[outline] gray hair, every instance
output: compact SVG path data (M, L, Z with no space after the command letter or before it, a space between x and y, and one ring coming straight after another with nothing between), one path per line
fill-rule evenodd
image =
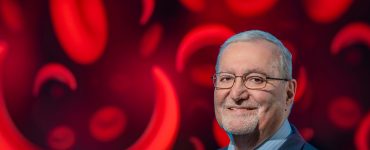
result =
M223 52L228 45L235 42L245 41L260 40L265 40L270 42L276 45L278 48L280 55L280 64L283 72L282 72L285 77L289 79L292 79L292 56L289 50L285 47L281 41L271 34L270 33L259 30L248 30L250 31L245 31L234 35L225 41L221 47L217 58L216 67L216 72L218 72L219 66L219 61Z

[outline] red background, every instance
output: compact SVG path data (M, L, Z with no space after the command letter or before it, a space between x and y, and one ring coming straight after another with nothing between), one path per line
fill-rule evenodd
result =
M370 143L369 133L370 119L369 109L370 61L370 1L364 0L284 0L143 0L120 1L116 0L64 0L0 0L0 78L1 84L0 149L125 149L129 147L136 149L150 148L197 149L216 149L228 143L223 132L215 125L213 103L213 89L210 77L214 72L214 66L220 43L232 34L251 29L260 29L276 35L288 48L293 54L293 76L298 79L298 92L290 120L300 131L304 138L319 149L369 149ZM152 126L153 131L143 141L139 141L152 119L157 123Z

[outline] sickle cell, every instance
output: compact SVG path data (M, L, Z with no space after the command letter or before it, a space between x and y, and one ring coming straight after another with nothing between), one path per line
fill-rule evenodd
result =
M182 40L178 48L177 54L176 57L176 70L181 73L184 69L186 63L191 55L199 50L204 47L212 45L221 45L223 41L224 41L231 36L234 32L230 29L222 25L214 24L210 24L208 25L204 25L197 27L189 32Z
M340 30L335 36L331 44L331 54L335 55L341 52L342 49L356 43L361 43L366 44L369 48L370 46L370 28L368 24L360 22L355 22L357 23L352 23L347 25Z
M152 69L154 79L157 91L156 92L156 102L154 108L153 114L147 127L141 137L128 149L133 150L138 150L149 149L147 150L156 149L171 149L176 139L178 133L180 121L180 109L177 97L173 86L168 78L160 68L155 65Z
M75 78L72 72L61 64L55 63L49 63L41 68L38 72L36 76L35 81L33 88L33 96L35 96L35 97L39 94L40 90L40 89L45 82L52 79L57 80L67 85L73 91L77 89L77 83Z

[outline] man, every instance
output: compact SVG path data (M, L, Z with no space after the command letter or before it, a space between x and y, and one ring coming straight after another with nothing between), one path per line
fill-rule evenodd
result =
M214 93L214 103L216 119L221 127L227 132L230 139L230 145L223 149L294 149L315 149L302 138L295 127L290 124L287 119L291 110L293 103L297 85L296 80L292 78L292 58L291 54L277 38L270 34L259 30L252 30L237 34L228 39L221 47L217 60L216 69L216 73L213 78L215 88Z

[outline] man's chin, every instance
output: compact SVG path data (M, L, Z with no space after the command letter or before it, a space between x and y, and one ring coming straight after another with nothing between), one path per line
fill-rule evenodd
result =
M257 129L258 123L258 119L256 118L252 118L252 119L247 121L245 120L233 120L225 121L223 125L223 128L228 132L235 135L243 135L252 133L256 131Z
M239 127L241 128L237 127L228 127L230 128L225 128L226 131L231 134L236 135L244 135L253 133L256 129L257 128Z

